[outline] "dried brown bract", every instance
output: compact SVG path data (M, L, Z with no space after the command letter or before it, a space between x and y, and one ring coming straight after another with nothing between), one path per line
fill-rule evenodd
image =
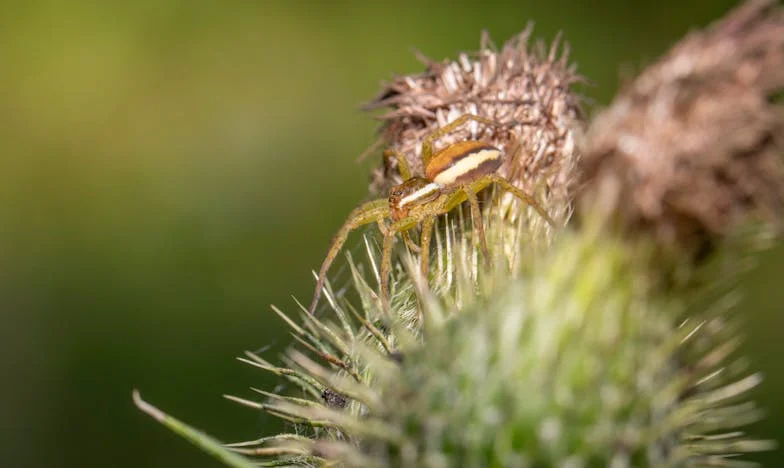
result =
M548 50L541 41L530 49L531 26L497 50L487 35L483 33L480 50L472 54L463 53L454 61L438 62L419 57L427 67L423 74L399 77L385 85L381 93L365 107L369 110L389 108L380 118L382 122L380 144L404 153L414 173L421 173L420 144L424 136L465 114L475 114L512 126L510 132L476 124L465 127L439 140L438 148L464 139L487 139L507 153L507 163L499 172L520 188L545 198L539 200L554 217L563 218L568 210L569 186L574 179L577 154L575 141L582 119L578 96L569 88L582 79L568 62L568 46L561 47L557 39ZM371 192L385 195L390 186L400 182L395 161L390 159L374 172L371 183Z
M732 11L722 20L703 31L691 33L662 58L639 75L592 124L587 133L581 166L585 191L579 200L579 213L586 214L598 211L610 215L631 233L651 232L660 244L669 248L674 244L689 251L702 249L728 233L742 220L751 218L779 224L784 212L784 174L781 157L784 150L784 109L776 96L784 87L784 11L774 0L752 0Z

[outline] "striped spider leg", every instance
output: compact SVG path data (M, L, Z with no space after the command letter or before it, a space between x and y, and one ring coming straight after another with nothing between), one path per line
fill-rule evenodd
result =
M316 288L309 312L313 314L321 294L328 270L352 230L373 222L377 223L384 237L381 267L381 302L385 310L389 305L389 279L391 267L391 252L396 234L400 233L408 246L420 254L420 267L423 277L427 278L429 263L429 250L435 217L446 213L465 201L469 202L472 214L474 231L488 266L490 258L486 242L477 193L492 184L498 185L535 209L550 225L554 225L553 220L535 200L496 172L503 162L503 152L486 142L470 140L452 144L434 154L434 141L470 121L501 127L497 122L470 114L465 114L426 136L422 144L422 157L424 176L413 175L404 156L393 150L384 151L384 157L396 157L403 182L391 189L388 199L379 199L364 204L352 211L332 241L330 248L319 272ZM420 246L416 246L408 235L408 231L421 224ZM392 223L387 225L387 217Z

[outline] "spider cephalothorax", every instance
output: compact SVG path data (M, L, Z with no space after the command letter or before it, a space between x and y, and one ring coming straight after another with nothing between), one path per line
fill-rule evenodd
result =
M388 199L390 212L390 216L395 222L404 219L412 214L412 209L415 211L424 204L434 201L442 194L442 187L438 184L421 177L413 177L392 188Z
M550 224L555 223L535 200L496 172L503 162L503 152L486 142L471 140L455 143L433 154L433 144L435 140L471 120L488 125L503 126L497 122L470 114L466 114L425 137L422 146L422 157L424 176L412 176L404 155L388 149L384 156L396 157L400 174L404 181L391 189L388 199L380 199L365 203L351 212L348 218L333 239L330 249L320 269L316 288L309 312L314 313L330 266L351 231L359 226L376 222L384 237L381 267L381 299L383 308L388 306L388 281L391 268L391 253L395 234L400 233L408 245L420 253L420 265L422 273L426 276L428 270L430 241L435 218L467 200L471 205L474 229L485 259L490 260L482 225L477 193L489 185L495 183L531 206ZM421 223L420 247L411 242L408 231ZM386 221L387 217L392 221L389 225Z

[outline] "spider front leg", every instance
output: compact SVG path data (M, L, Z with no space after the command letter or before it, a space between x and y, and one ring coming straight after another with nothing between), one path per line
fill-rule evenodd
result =
M410 238L407 231L419 221L415 218L405 218L382 230L384 237L383 249L381 265L381 294L382 306L387 311L389 306L389 284L391 269L391 256L394 240L394 236L398 231L406 239L411 242ZM424 279L428 279L429 261L429 250L434 223L435 219L435 215L429 215L422 221L421 240L421 246L416 248L420 253L420 269Z
M429 255L432 232L435 219L435 215L432 215L425 218L422 223L421 235L420 260L420 269L423 277L426 282L428 278L429 262Z
M391 270L391 256L394 240L396 234L405 232L410 229L419 222L416 218L409 217L400 220L393 223L382 231L384 236L383 245L380 281L382 307L385 312L389 311L389 285Z
M408 231L404 229L401 234L407 247L408 248L415 253L419 253L421 250L421 248L413 242ZM380 232L385 236L388 230L389 230L385 223L381 219L377 222Z
M312 302L308 310L310 314L314 314L315 309L323 289L328 270L347 238L350 232L360 226L374 222L378 222L389 216L389 205L387 199L378 199L364 204L353 210L332 240L330 248L320 269Z
M383 247L381 265L380 285L381 293L381 298L382 308L385 312L389 310L389 286L391 266L391 255L394 239L395 232L390 229L389 231L384 233Z
M408 248L415 253L419 253L421 252L421 248L417 244L413 242L408 232L409 231L403 231L401 234Z
M451 122L428 134L423 140L421 152L421 158L425 168L433 155L433 147L435 140L453 131L460 126L463 125L469 121L473 121L487 125L504 128L505 125L497 121L472 114L464 114Z

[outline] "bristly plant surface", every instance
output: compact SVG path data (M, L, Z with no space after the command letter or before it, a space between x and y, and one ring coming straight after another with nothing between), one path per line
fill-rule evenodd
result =
M779 234L784 206L784 110L774 96L784 88L784 12L774 1L749 1L706 30L690 34L658 62L649 67L585 128L579 99L570 88L581 81L561 46L529 45L530 28L497 50L485 36L477 54L461 54L456 62L426 62L426 72L391 81L368 108L384 108L380 145L406 158L386 158L374 174L372 190L383 194L400 182L401 165L422 175L421 138L466 113L499 122L516 122L510 132L492 133L480 125L461 127L443 143L486 139L508 156L498 173L537 201L564 229L553 229L544 218L503 191L482 191L481 217L463 204L439 217L433 231L432 266L423 277L420 253L399 241L390 274L388 307L378 300L383 282L378 244L372 232L365 237L366 258L349 260L356 300L335 295L325 282L326 307L315 314L275 312L290 326L295 343L279 363L249 352L242 360L290 383L283 394L256 389L257 398L228 398L286 420L291 431L224 446L134 397L141 408L231 466L474 467L591 466L745 466L744 454L771 448L775 444L746 434L745 427L761 417L747 393L762 380L736 352L740 339L735 280L750 256ZM491 267L485 266L476 232L484 232Z

